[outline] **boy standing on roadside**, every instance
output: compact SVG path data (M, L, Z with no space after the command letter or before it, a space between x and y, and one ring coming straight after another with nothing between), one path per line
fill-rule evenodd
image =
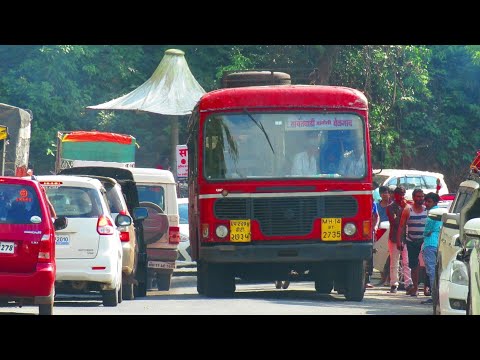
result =
M431 218L427 218L424 231L424 240L422 252L424 260L426 271L430 281L430 288L432 291L435 277L435 269L437 252L439 236L442 224L442 222ZM425 205L428 212L432 209L438 208L439 196L435 193L431 192L425 195ZM430 304L434 301L430 298L422 302L422 304Z

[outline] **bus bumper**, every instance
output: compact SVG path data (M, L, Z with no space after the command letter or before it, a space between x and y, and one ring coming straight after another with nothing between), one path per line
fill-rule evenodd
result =
M310 263L329 261L369 260L372 256L372 241L366 242L343 242L339 243L281 244L237 244L233 245L229 244L202 246L200 250L199 258L203 261L211 263L288 263L308 262Z

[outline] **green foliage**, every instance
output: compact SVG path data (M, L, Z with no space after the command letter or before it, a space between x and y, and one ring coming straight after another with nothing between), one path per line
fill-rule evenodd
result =
M139 166L153 166L170 153L170 120L167 116L130 112L107 112L86 110L86 106L98 104L130 92L148 79L157 67L166 49L175 48L183 50L193 75L206 91L217 90L223 71L251 69L271 69L291 73L293 83L310 83L309 75L315 67L322 70L329 84L353 87L363 91L369 100L372 148L383 147L387 154L384 167L408 167L444 172L453 191L459 183L480 144L480 134L477 130L480 116L480 46L368 45L174 45L30 45L26 46L0 45L0 102L32 110L33 114L30 159L39 174L53 171L56 148L56 134L58 130L92 130L111 131L134 135L140 146L137 153ZM185 143L188 136L185 117L180 117L180 143Z

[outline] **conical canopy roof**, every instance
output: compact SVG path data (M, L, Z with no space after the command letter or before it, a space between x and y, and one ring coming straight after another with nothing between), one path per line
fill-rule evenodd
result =
M183 51L175 49L170 49L165 51L164 57L151 77L143 84L131 92L118 98L99 105L92 106L88 106L87 109L107 110L131 110L142 111L167 115L185 115L190 114L198 101L205 91L196 80L192 74L185 59Z

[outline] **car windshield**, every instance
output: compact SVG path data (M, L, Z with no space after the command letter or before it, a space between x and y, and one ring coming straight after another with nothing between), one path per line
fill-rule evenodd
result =
M138 197L140 202L145 202L143 201L151 202L157 205L165 212L165 194L163 186L153 185L143 185L137 184Z
M327 177L360 178L366 176L364 121L360 116L354 114L334 113L267 113L243 112L238 114L216 114L209 117L205 124L204 153L204 173L207 180L247 178Z
M107 198L110 209L113 214L118 214L122 209L123 211L123 206L121 200L119 196L124 196L120 194L112 184L104 184L106 191Z
M100 193L96 189L70 186L45 186L47 194L58 216L77 217L97 217L103 213L100 197Z
M179 212L180 224L188 224L188 203L183 203L178 205Z

